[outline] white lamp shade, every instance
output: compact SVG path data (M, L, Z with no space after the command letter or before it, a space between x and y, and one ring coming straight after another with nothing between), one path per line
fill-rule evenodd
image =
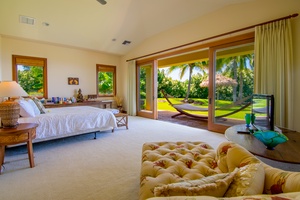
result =
M0 97L13 97L28 96L28 95L20 85L14 81L2 81L0 84Z

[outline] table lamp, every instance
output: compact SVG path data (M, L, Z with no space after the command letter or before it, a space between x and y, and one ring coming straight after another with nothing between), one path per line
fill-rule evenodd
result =
M28 96L28 95L19 84L14 81L3 81L1 82L0 83L0 97L8 97L8 100L1 103L0 104L0 115L3 128L13 128L17 126L18 124L18 120L20 113L20 107L19 103L11 99L11 97L13 97Z

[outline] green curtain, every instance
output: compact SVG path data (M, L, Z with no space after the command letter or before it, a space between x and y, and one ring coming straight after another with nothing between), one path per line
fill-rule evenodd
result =
M255 50L254 54L255 56L254 79L254 93L267 94L273 94L275 99L275 125L293 130L293 88L293 53L292 44L291 21L290 19L286 19L275 22L255 27Z
M136 116L136 61L134 60L128 62L128 91L127 98L128 96L127 103L127 113L132 116Z

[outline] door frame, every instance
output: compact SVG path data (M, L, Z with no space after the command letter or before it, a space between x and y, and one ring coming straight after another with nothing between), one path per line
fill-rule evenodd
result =
M157 65L157 60L149 60L145 62L137 62L136 65L136 86L137 84L136 91L136 104L137 116L139 116L152 119L158 119L157 104L157 70L158 66ZM148 100L150 104L152 109L151 111L143 110L140 109L140 101L139 88L140 84L139 79L139 68L144 65L148 65L151 66L151 72L150 76L151 80L151 86L150 84L152 96L149 97Z
M216 46L209 48L209 93L208 97L209 101L208 124L208 130L221 133L224 133L226 129L230 127L230 126L225 125L216 123L214 121L215 96L215 94L214 96L216 90L214 82L215 82L215 75L216 75L215 71L216 65L215 58L215 54L216 50L225 48L232 47L249 43L253 43L254 41L254 34L252 38L252 36L246 35L246 37L244 36L240 38L236 38L235 42L230 41L226 42L224 39L224 43L217 46Z

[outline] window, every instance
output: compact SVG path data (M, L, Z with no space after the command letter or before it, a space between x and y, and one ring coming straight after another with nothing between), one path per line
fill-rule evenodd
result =
M35 96L39 98L48 98L47 85L47 59L45 58L31 57L25 56L13 55L12 58L12 64L13 80L19 83L22 88L31 96Z
M116 66L102 65L98 64L96 65L97 73L97 92L98 96L103 97L111 97L116 95Z

